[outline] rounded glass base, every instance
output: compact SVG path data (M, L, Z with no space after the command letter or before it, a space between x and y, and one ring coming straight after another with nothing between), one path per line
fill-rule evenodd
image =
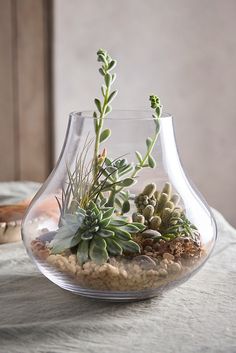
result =
M211 211L202 196L194 189L183 171L176 147L171 117L162 117L156 126L150 113L136 112L113 112L113 116L121 118L124 114L124 119L106 119L106 127L117 133L112 135L113 139L108 141L99 155L94 159L93 154L94 140L87 142L86 135L93 129L94 120L75 113L71 115L63 151L55 168L30 205L22 225L23 240L29 254L36 263L40 271L49 279L62 288L87 297L115 301L127 301L147 299L158 295L184 282L204 264L213 249L216 238L216 226ZM141 157L147 154L143 141L144 136L152 136L155 132L155 139L148 137L145 142L148 149L152 140L156 142L148 163L140 163Z

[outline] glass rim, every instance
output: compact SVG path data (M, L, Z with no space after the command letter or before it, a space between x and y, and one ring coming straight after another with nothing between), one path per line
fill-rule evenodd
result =
M154 111L150 110L126 109L115 109L107 116L105 116L105 119L114 120L137 120L144 121L153 120L153 117ZM93 120L97 118L93 117L93 112L95 111L90 111L86 110L84 111L74 111L69 114L69 117L78 119L79 118L89 119ZM162 113L160 119L166 120L171 119L173 118L171 114L167 113ZM113 117L112 113L120 113L121 115ZM127 117L122 115L123 112L123 115L129 114L129 115L133 114L133 117L129 116Z

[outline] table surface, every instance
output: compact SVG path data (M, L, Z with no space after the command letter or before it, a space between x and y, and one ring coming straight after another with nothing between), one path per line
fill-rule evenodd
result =
M145 301L129 303L109 303L84 298L65 291L56 286L40 274L27 255L22 243L0 245L0 353L40 352L57 353L74 352L87 353L100 351L104 353L112 352L121 353L125 352L166 353L199 352L236 353L236 231L228 224L220 213L214 211L218 229L218 240L212 256L202 269L187 282L177 288L166 293L160 297Z

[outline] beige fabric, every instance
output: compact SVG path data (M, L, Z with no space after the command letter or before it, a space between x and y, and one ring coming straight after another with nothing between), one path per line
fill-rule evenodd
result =
M41 353L72 353L109 352L122 353L130 352L149 353L201 353L205 352L226 353L236 353L236 232L224 219L219 213L215 212L219 233L219 239L213 255L201 271L186 283L160 297L145 301L125 304L101 302L80 297L60 289L42 276L28 257L22 243L0 245L0 353L26 353L30 352Z

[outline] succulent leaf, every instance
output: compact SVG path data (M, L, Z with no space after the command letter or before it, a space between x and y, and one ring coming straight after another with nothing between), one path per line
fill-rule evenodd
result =
M104 239L96 237L91 242L89 249L89 256L93 262L94 261L96 264L100 265L106 262L107 262L108 258L109 258L108 253L106 249L106 243Z
M124 240L124 241L132 239L131 238L131 234L127 231L122 228L110 227L110 229L114 231L115 235L115 237L118 237L120 239Z
M123 251L134 253L140 252L140 248L138 244L135 242L131 240L127 241L124 241L119 239L118 238L117 243L122 247Z
M119 219L112 219L110 223L111 226L113 226L117 227L126 225L128 223L127 220Z
M113 235L116 234L112 231L107 229L102 229L98 231L97 234L98 235L104 238L109 237L115 236Z
M107 250L110 254L115 255L122 255L123 249L122 251L122 247L117 243L117 241L111 238L110 240L109 237L106 241L107 245Z
M127 200L125 200L122 207L122 212L123 214L129 212L130 210L130 202Z
M112 208L107 208L107 209L103 214L103 219L106 219L111 217L112 216L114 212L114 208L110 207Z
M148 157L148 164L150 168L155 168L156 164L155 160L154 159L150 154Z
M56 254L61 253L68 249L75 246L79 243L81 238L78 236L74 236L76 237L70 238L56 239L54 238L52 242L50 244L52 254Z
M122 227L122 230L126 231L130 233L135 233L139 232L139 228L134 225L132 224L134 223L130 223L125 225Z
M137 151L135 153L139 163L142 163L142 158L143 160L141 153Z
M82 240L79 244L77 251L77 258L80 265L82 265L88 260L89 256L89 251L88 253L89 247L90 242L87 240Z
M100 143L104 142L109 138L111 134L111 130L110 129L106 129L104 130L103 130L100 136L100 140L99 141Z

